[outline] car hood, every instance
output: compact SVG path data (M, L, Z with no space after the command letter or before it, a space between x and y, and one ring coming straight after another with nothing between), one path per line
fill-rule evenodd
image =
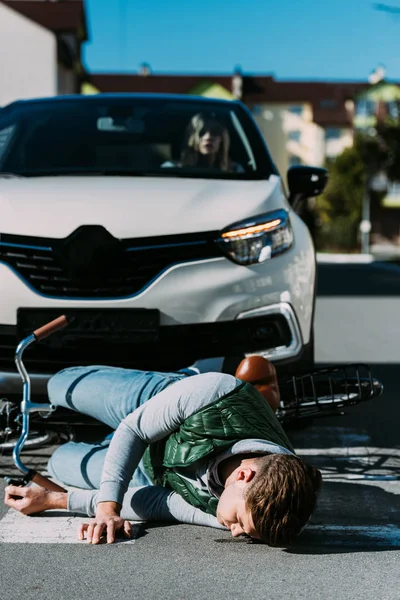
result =
M174 178L170 177L68 176L0 179L0 233L57 238L64 238L81 225L102 225L113 235L118 238L142 237L216 230L221 229L236 221L288 205L282 193L280 177L273 175L268 180L251 181Z

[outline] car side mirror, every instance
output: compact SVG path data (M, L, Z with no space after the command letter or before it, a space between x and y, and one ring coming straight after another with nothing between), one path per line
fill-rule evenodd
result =
M311 197L320 195L325 188L328 180L328 172L325 168L297 165L289 168L287 174L287 179L289 191L289 202L295 210L303 200Z

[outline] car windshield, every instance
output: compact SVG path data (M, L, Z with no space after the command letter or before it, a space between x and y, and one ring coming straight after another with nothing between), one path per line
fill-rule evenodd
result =
M238 103L156 98L131 98L97 96L96 98L62 99L16 103L0 111L0 175L41 176L77 174L132 175L242 179L265 179L275 171L259 131L247 112Z

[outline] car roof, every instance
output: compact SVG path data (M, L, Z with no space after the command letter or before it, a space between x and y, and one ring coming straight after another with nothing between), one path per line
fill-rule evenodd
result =
M109 100L147 100L169 100L182 101L189 104L199 102L210 105L224 105L241 104L240 101L236 100L210 98L197 95L154 93L146 93L133 92L129 93L102 93L90 95L82 95L78 94L53 96L19 100L15 101L8 105L9 107L17 105L30 105L62 102L87 103L95 103L100 100L104 99Z

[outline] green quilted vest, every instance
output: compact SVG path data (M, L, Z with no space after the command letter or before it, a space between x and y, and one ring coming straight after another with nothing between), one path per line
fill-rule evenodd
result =
M278 444L294 452L293 447L272 410L264 398L251 384L243 383L213 404L202 409L185 420L178 430L162 440L152 444L148 447L143 458L146 471L155 484L171 487L192 505L215 516L218 500L208 492L203 492L174 472L174 468L190 465L201 459L210 458L226 450L233 444L244 439L261 439Z

